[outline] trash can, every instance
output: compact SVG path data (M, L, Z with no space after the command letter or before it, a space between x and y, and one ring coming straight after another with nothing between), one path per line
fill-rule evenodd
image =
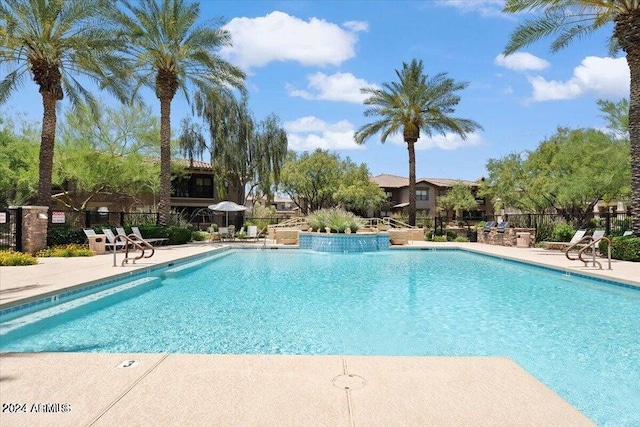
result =
M97 254L104 254L105 250L106 236L102 234L97 235L88 237L89 241L89 249Z
M517 235L516 243L517 247L522 248L528 248L530 245L530 234L527 232L518 232Z

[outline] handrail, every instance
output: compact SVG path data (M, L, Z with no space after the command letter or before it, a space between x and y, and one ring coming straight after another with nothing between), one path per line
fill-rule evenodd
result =
M149 256L145 257L145 250L143 246L136 241L127 236L122 234L117 234L114 239L114 262L113 267L117 266L116 256L117 252L116 247L119 240L125 242L125 256L121 264L122 267L126 263L128 263L129 257L129 246L132 245L135 249L139 249L141 252L139 256L132 258L135 265L135 261L144 258L148 258L152 256L154 252L152 252Z
M409 224L391 217L385 217L382 222L394 228L418 228L415 226L409 225Z
M154 255L155 251L155 249L151 243L137 235L132 233L127 236L129 239L135 243L139 243L146 248L151 250L151 252L148 256L144 256L144 258L150 258Z
M286 220L277 224L271 224L266 227L277 228L284 228L295 227L301 225L307 224L307 219L304 217L294 217Z
M590 243L584 247L579 250L578 255L578 259L581 261L587 266L589 261L585 261L582 257L583 253L584 253L590 248L592 248L592 266L595 267L596 263L601 270L602 266L600 262L596 260L596 250L595 245L599 243L600 241L604 240L607 242L608 252L608 269L611 270L611 241L606 237L601 237L601 238L594 240Z
M565 254L568 259L574 261L580 259L578 258L572 258L570 255L570 251L575 248L579 246L581 246L588 243L590 246L590 244L593 240L594 239L590 236L585 236L570 246L565 250Z

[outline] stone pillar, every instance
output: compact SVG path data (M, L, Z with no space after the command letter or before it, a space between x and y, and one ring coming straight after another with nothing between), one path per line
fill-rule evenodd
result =
M40 206L22 206L22 252L34 255L39 250L46 248L47 244L48 214L48 207Z

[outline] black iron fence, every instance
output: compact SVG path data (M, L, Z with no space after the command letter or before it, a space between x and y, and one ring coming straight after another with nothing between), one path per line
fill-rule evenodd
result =
M159 213L119 212L76 211L72 210L53 210L49 216L49 228L62 227L66 227L74 229L89 228L99 225L107 224L116 225L133 225L158 224Z
M15 211L4 210L0 210L0 250L17 250L16 245L16 216Z
M22 239L21 234L22 229L21 220L22 216L21 213L21 208L14 211L4 210L0 210L0 250L13 250L20 251L22 250L21 243Z
M90 228L102 225L131 226L135 225L158 224L160 214L153 212L146 213L134 212L107 212L64 210L53 210L49 216L49 228L64 227L74 229ZM169 224L190 224L198 229L205 230L214 223L220 226L224 225L226 218L225 214L209 218L198 215L187 215L179 213L172 213ZM282 217L275 216L271 217L250 217L229 213L229 224L233 224L239 229L245 221L257 224L277 224L287 219Z
M632 216L628 213L606 213L599 213L597 218L593 213L580 216L556 214L540 214L534 213L495 215L469 218L465 217L454 220L446 217L426 218L416 218L416 226L435 229L435 234L443 234L448 224L454 221L465 227L472 228L478 221L509 221L510 227L525 228L534 228L536 232L536 241L551 240L556 226L563 223L569 224L575 229L585 229L589 230L602 229L607 236L621 235L626 231L632 229ZM408 222L408 217L394 217L402 222Z
M626 231L632 229L632 216L627 213L600 213L597 217L592 213L580 216L556 214L546 214L527 213L523 214L512 214L489 216L481 218L462 218L457 221L464 226L470 228L479 221L497 220L508 220L511 227L526 228L535 228L537 241L552 239L554 229L558 224L567 223L577 230L583 228L590 230L603 229L608 236L622 235ZM68 227L74 229L89 228L105 224L123 226L130 225L158 224L159 214L155 212L142 213L138 212L58 211L52 211L50 215L50 227ZM189 216L174 212L170 220L170 224L190 224L199 230L207 230L213 223L222 226L226 221L225 215L207 218L199 216ZM9 231L20 229L15 224L15 214L8 211L0 211L0 247L15 247L15 233ZM229 218L229 224L234 224L238 229L248 222L263 227L270 224L277 224L288 219L288 217L275 216L271 217L252 217L232 214ZM436 234L442 234L451 219L444 217L418 217L416 222L417 226L436 230ZM408 222L408 217L396 217L399 221ZM6 222L2 223L2 213L6 218Z

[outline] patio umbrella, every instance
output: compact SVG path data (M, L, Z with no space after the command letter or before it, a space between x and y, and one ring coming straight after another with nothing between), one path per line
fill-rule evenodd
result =
M226 225L228 228L228 216L229 212L234 212L245 211L246 207L231 201L223 201L213 205L208 206L209 209L216 212L226 212Z

